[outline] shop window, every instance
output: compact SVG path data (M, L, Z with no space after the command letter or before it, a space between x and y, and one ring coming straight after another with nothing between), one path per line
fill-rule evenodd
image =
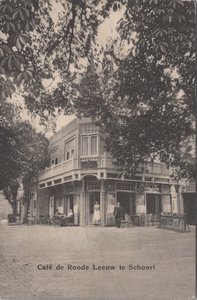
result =
M134 189L134 185L132 183L118 182L116 184L116 190L122 190L133 191Z
M89 182L88 183L88 187L87 185L88 190L100 190L100 182L98 181L91 181Z

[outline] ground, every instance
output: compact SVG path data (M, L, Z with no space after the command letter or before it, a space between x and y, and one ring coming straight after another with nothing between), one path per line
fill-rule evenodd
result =
M105 300L131 300L157 300L161 299L176 300L194 299L195 289L195 231L194 226L191 232L181 233L163 229L153 228L132 228L66 227L58 227L43 225L35 225L31 226L23 225L8 226L7 224L0 224L0 299L29 300L73 300L77 299L92 300L100 299ZM152 266L152 270L129 270L129 265L148 267ZM115 270L98 270L98 266L115 266ZM83 268L89 268L89 270L68 270L68 265L72 265L71 269L79 266ZM64 270L55 270L58 265L62 266ZM125 266L125 270L120 270L118 265ZM44 267L49 270L37 270ZM52 270L48 269L51 264Z

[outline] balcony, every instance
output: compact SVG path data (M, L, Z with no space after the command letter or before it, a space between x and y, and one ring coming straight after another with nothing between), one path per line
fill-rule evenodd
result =
M75 171L80 171L85 169L92 172L92 170L105 169L109 170L112 172L116 172L116 167L113 159L110 155L106 155L99 156L94 156L77 158L77 157L64 161L56 165L54 165L40 172L39 177L39 183L48 180L52 180L59 176L63 177L64 176L70 176L72 171L77 170ZM144 168L144 172L141 172L145 175L149 175L153 176L160 181L162 181L160 177L168 179L170 174L170 169L166 165L162 163L155 163L147 162L143 165L141 165L142 171ZM156 178L157 175L160 178Z
M185 192L188 193L196 193L196 187L195 183L189 183L189 185L186 185L186 189Z
M162 175L168 175L169 177L170 173L170 169L165 165L167 164L161 163L155 163L147 162L145 163L144 164L144 169L145 169L144 173L148 173Z
M47 168L39 173L39 177L38 178L39 182L42 181L46 180L51 179L57 176L62 176L68 172L78 168L78 159L74 158L71 159L63 162L62 162L56 165L50 166L52 167Z

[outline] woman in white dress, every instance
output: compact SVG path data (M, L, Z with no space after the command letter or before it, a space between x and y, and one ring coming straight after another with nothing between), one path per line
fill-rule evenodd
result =
M95 225L99 225L100 224L101 216L100 210L100 206L96 200L94 207L93 222L91 222Z

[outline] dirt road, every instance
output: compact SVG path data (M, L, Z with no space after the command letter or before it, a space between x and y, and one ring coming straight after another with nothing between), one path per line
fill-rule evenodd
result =
M194 275L195 267L195 232L181 233L153 228L100 228L90 227L86 228L74 227L57 227L41 225L25 226L26 225L10 226L0 223L0 300L73 300L77 299L92 300L100 299L105 300L115 299L120 300L153 300L164 299L172 300L176 299L181 300L191 299L194 295L195 283Z

